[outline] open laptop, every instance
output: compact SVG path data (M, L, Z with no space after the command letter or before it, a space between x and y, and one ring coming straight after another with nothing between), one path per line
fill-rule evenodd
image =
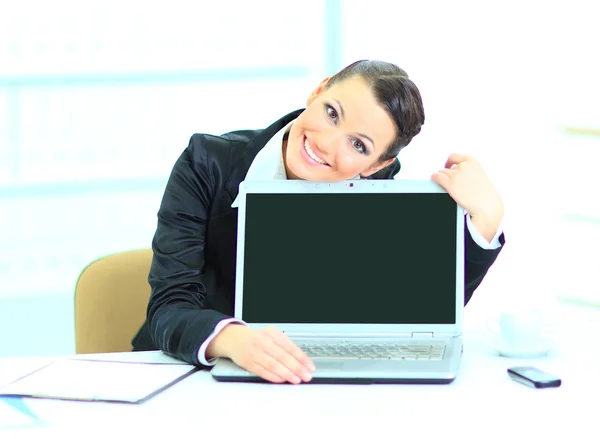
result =
M274 326L283 331L313 359L316 367L311 383L449 383L456 377L462 352L461 334L464 297L464 211L438 184L429 181L387 180L356 180L351 182L321 183L298 181L241 182L239 197L237 263L236 274L235 316L254 328ZM228 359L219 359L210 373L218 381L263 381L260 377L244 370Z

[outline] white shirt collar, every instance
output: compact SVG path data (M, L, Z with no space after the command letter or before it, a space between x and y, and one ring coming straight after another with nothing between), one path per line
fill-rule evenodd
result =
M283 180L287 179L283 155L283 138L287 129L295 122L291 121L273 136L256 156L251 165L245 178L245 181L262 181ZM239 203L239 194L232 204L232 208L237 208Z
M256 156L251 165L245 178L245 181L264 181L287 180L287 175L284 162L283 153L283 138L287 130L295 121L291 121L273 136ZM239 204L239 194L230 207L237 208ZM360 174L354 178L360 180Z

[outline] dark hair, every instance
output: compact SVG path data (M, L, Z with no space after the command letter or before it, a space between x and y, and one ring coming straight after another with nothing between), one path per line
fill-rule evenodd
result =
M376 99L391 117L397 129L396 136L384 154L380 157L380 161L395 158L402 149L409 144L413 137L420 132L425 118L422 100L418 88L408 77L406 72L394 64L375 60L360 60L349 65L331 77L324 88L328 88L339 82L354 76L359 76L366 80L373 92Z

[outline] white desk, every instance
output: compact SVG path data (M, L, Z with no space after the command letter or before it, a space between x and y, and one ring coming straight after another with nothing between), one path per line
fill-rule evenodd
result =
M243 383L221 383L214 381L207 371L198 372L141 405L60 401L27 399L27 404L44 423L30 430L16 431L0 431L0 437L38 437L42 434L59 431L79 435L84 431L131 431L137 434L163 432L201 437L221 433L223 437L349 437L402 436L467 438L494 437L561 437L582 434L585 438L600 437L597 419L600 415L597 397L599 393L600 356L598 338L600 334L600 312L592 310L580 310L556 333L554 350L549 356L531 360L519 360L500 357L488 344L489 335L479 327L465 331L465 347L459 376L451 385L302 385L298 386ZM506 373L506 368L518 365L533 365L559 376L564 381L560 388L535 390L513 382ZM0 384L48 362L47 358L20 358L0 360ZM123 359L164 360L163 353L104 354L100 356Z

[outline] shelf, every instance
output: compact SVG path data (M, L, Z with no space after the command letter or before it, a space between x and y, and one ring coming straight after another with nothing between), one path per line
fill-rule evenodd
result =
M570 222L582 222L595 224L600 225L600 216L588 215L576 214L570 213L566 213L562 215L563 219Z
M580 135L600 137L600 128L579 127L573 126L564 126L562 128L565 133L573 135Z
M63 182L14 184L9 186L0 186L0 199L13 198L61 196L68 195L76 195L98 193L123 192L148 191L163 191L166 185L167 177L163 178L152 178L112 180L78 181L67 181Z
M0 87L26 87L49 86L98 85L117 85L157 83L210 82L244 81L260 79L283 79L306 78L312 70L305 66L278 66L255 68L240 67L238 68L210 69L186 71L151 71L129 72L65 74L37 75L9 76L0 76Z

